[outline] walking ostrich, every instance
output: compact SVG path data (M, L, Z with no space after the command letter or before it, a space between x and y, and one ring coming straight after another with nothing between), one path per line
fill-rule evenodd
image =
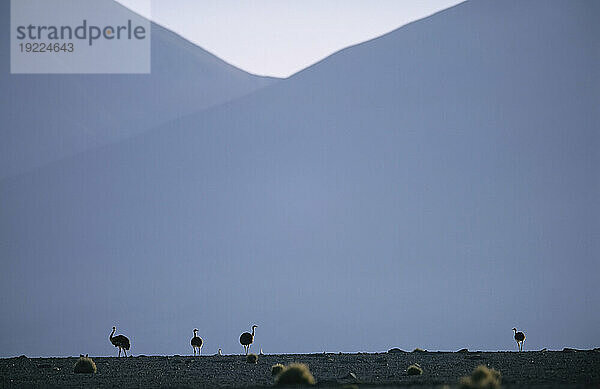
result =
M523 345L525 338L525 334L522 332L518 332L516 328L513 328L514 334L514 339L516 340L519 350L519 351L523 351Z
M245 350L245 354L247 355L249 351L250 346L253 342L255 333L255 328L259 327L257 325L253 325L252 328L252 333L244 332L246 333L241 334L240 338L240 342L244 348Z
M191 344L193 348L194 354L195 356L196 354L196 350L198 351L198 355L200 355L203 342L202 338L198 337L197 335L198 329L194 329L193 332L194 336L191 340Z
M119 353L118 355L120 358L121 350L123 350L125 357L127 356L126 351L130 349L130 342L128 338L126 336L122 335L113 336L117 328L113 326L112 331L109 337L109 339L113 345L119 349Z

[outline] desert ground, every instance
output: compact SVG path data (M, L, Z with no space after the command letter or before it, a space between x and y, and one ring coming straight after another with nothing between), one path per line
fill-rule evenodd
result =
M383 388L404 387L439 388L445 384L455 388L461 376L469 375L475 367L482 364L500 371L502 375L502 386L508 388L563 388L600 387L600 349L583 351L487 352L402 352L343 354L304 354L260 355L257 364L247 363L244 355L204 356L139 356L123 358L109 357L92 357L97 366L97 374L75 374L72 369L78 358L28 358L24 356L14 358L0 359L0 384L1 388L22 387L59 387L63 388L86 387L103 388L112 387L257 388L272 387L274 383L271 373L271 366L276 363L302 362L308 365L320 388L339 388L348 387ZM421 376L409 376L406 372L407 366L416 362L424 369Z

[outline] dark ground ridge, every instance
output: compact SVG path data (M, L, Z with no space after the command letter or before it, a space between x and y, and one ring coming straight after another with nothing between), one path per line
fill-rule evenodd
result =
M445 384L455 388L461 376L468 376L475 367L482 364L501 371L503 388L568 388L591 387L600 388L600 349L588 350L566 349L562 351L488 352L403 352L342 354L338 353L259 355L257 364L248 364L244 355L173 356L93 357L99 372L95 374L73 374L73 366L79 357L57 358L34 358L20 357L0 359L0 387L59 387L63 388L88 387L102 388L111 387L236 388L263 388L272 387L274 382L269 369L276 363L302 362L308 365L317 382L317 388L338 388L351 384L364 388L416 387L423 388L438 388ZM412 376L406 375L406 368L413 363L417 363L425 370L422 376Z

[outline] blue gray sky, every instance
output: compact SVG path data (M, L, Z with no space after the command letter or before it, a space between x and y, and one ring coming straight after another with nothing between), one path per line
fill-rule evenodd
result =
M136 135L104 144L0 180L0 356L117 355L108 338L112 325L132 340L132 355L191 354L192 328L199 328L205 343L203 354L243 352L238 335L258 323L254 352L283 353L385 351L391 348L441 350L516 350L512 327L527 333L526 350L599 347L600 343L599 235L600 225L599 66L600 2L593 0L474 0L463 3L368 42L343 50L285 80L267 80L241 72L161 27L153 26L151 75L15 75L0 71L0 87L12 99L0 103L2 148L16 155L58 147L80 150L80 136L90 143L112 131ZM8 31L7 2L0 2L0 27ZM6 56L0 58L0 67L9 69Z
M410 22L457 4L463 0L379 0L375 1L353 0L335 1L303 0L258 0L254 1L230 0L118 0L135 11L172 30L235 66L254 74L281 77L286 77L308 66L345 47L377 37Z

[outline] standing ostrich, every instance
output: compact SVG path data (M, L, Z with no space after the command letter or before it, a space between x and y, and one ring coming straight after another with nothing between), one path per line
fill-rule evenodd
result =
M514 339L516 340L519 350L519 351L523 351L523 345L525 338L525 334L522 332L517 332L517 328L513 328L514 334Z
M253 325L252 328L252 333L244 332L246 333L241 334L240 338L240 342L244 348L245 350L245 354L247 355L249 351L250 346L253 342L255 333L255 328L259 327L257 325Z
M194 354L195 356L196 354L196 350L198 351L198 355L200 355L203 342L202 338L198 337L197 335L198 329L194 329L193 332L194 336L191 340L191 344L193 348Z
M121 350L123 350L125 357L127 356L126 351L130 349L130 342L128 338L126 336L122 335L113 336L117 328L113 326L112 331L109 337L109 339L113 345L119 349L119 353L118 355L120 358Z

